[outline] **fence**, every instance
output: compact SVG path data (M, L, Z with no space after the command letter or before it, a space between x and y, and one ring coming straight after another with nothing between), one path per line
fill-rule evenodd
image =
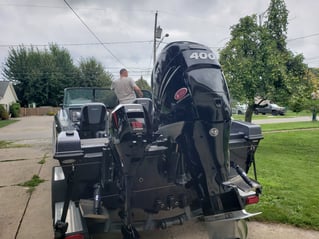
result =
M27 108L20 108L20 117L29 116L34 116L49 115L53 115L58 112L58 110L61 108L57 107L53 107L47 106L49 107L45 107Z

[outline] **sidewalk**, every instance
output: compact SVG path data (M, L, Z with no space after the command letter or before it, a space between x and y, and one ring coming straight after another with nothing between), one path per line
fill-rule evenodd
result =
M15 144L20 144L20 147L16 148L0 149L0 239L14 239L53 238L52 222L51 217L51 168L58 163L52 157L51 143L53 116L32 116L20 118L20 121L0 129L0 140L14 141ZM290 226L274 224L269 224L254 222L248 222L249 234L248 239L298 239L302 238L313 239L319 239L319 231L304 230ZM173 239L207 239L206 229L201 223L191 222L187 222L185 225L173 227L163 231L142 233L146 239L164 239L168 238ZM47 181L37 186L35 190L30 194L27 189L16 185L31 179L36 174ZM46 160L44 164L38 164L42 159ZM119 234L116 238L122 238Z
M0 149L0 232L0 238L3 239L53 238L52 230L50 189L51 169L55 162L52 158L51 147L52 127L53 117L45 116L20 117L20 121L0 129L0 140L13 141L15 145L19 144L19 147L15 148ZM29 193L26 188L16 185L31 179L33 175L37 175L46 181L36 187L35 191ZM39 164L40 160L45 160L45 164Z
M279 116L270 116L266 119L253 120L252 123L259 124L264 124L279 123L296 122L310 122L312 121L312 117L310 116L305 116L295 117L287 118Z

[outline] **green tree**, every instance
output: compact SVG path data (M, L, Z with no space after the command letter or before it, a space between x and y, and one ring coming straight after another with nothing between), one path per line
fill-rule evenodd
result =
M256 106L267 100L271 100L286 105L288 104L290 99L297 100L303 98L309 89L306 74L307 67L303 62L303 55L294 56L286 47L288 16L288 11L283 0L271 0L269 8L267 9L266 20L263 25L257 23L257 15L249 16L240 19L239 23L231 28L231 39L220 53L220 61L224 69L232 97L240 101L248 101L248 108L245 117L245 121L251 122L253 112ZM258 96L258 101L255 100Z
M3 105L0 104L0 120L8 120L9 119L9 115L7 111L6 110Z
M10 105L10 109L11 117L19 117L20 115L20 104L18 103L13 103Z
M76 83L79 78L79 70L74 64L70 54L65 48L60 49L57 45L52 44L54 45L50 45L50 55L52 59L52 65L48 72L50 72L50 81L48 87L48 105L56 105L61 104L63 100L64 88L68 87L72 87L76 85Z
M142 75L136 82L136 84L139 88L143 90L147 90L151 91L151 87L150 86L146 80L145 81Z
M286 52L287 27L288 23L288 11L286 7L285 2L284 0L271 0L267 13L267 19L265 23L265 27L271 38L275 40L276 47L279 52Z
M287 97L284 99L291 110L295 112L299 112L307 107L307 100L310 96L313 89L312 83L308 73L308 69L307 65L303 63L304 59L303 55L299 54L299 55L294 56L292 52L289 52L288 59L286 63L287 71L287 79L290 79L286 83L286 91L289 93L284 95ZM275 100L279 101L280 100L275 97Z
M311 83L312 88L311 92L310 97L308 96L305 104L307 109L311 110L312 114L312 121L317 121L317 114L319 111L319 69L317 68L310 68L308 72L308 77Z
M29 73L28 75L29 69L29 64L28 57L29 53L34 51L33 47L28 51L24 46L20 46L17 50L13 48L9 50L9 55L5 64L3 72L4 77L11 81L15 84L15 89L16 93L22 104L24 106L29 96L29 92L25 89L29 89Z
M79 79L76 83L77 86L86 87L110 87L111 85L112 79L112 75L108 72L105 71L104 68L100 62L93 58L88 58L90 59L82 59L80 63L79 68L80 75Z
M255 97L258 91L260 92L264 86L262 77L260 74L261 70L260 58L259 50L260 50L260 33L256 20L256 16L247 16L239 20L239 23L231 28L231 39L220 53L220 61L223 67L230 91L232 97L239 101L248 101L248 108L245 117L247 121L251 121L251 117L254 107L255 101Z
M62 102L63 90L66 87L73 86L78 74L78 70L73 64L70 54L66 49L60 49L57 45L51 44L48 49L41 51L32 47L28 49L22 45L16 49L10 49L8 58L4 65L3 76L14 83L17 94L22 106L26 106L34 102L38 105L51 105L55 106Z
M307 74L308 72L308 76L310 80L314 90L318 90L319 88L319 68L309 68Z

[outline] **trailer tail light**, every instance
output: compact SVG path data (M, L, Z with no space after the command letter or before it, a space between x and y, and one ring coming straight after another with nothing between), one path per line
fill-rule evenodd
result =
M142 130L144 125L142 122L137 121L133 121L132 123L131 121L131 126L133 129Z
M246 202L247 206L249 204L255 204L259 202L259 197L256 195L252 196L250 196L246 198Z
M84 239L85 238L83 234L79 233L80 234L75 234L68 236L65 237L65 239Z

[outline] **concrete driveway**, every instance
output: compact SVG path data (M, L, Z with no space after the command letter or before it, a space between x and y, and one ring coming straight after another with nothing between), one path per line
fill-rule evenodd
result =
M27 238L52 238L52 228L50 194L51 169L55 162L52 158L51 141L53 117L46 116L28 117L20 118L18 122L0 129L0 140L12 141L19 147L13 148L0 149L0 239ZM33 175L39 175L40 178L46 181L42 183L31 194L27 188L16 185L31 180ZM42 160L44 164L38 163Z
M52 167L58 163L52 158L51 147L51 141L53 117L47 116L20 117L20 121L0 129L0 140L14 141L15 145L20 146L15 148L0 149L0 239L6 239L53 238L51 214L50 184ZM274 224L266 224L255 222L249 222L249 239L298 239L302 238L313 239L319 239L319 232L315 231L303 230L290 226ZM208 238L204 224L193 222L189 222L182 226L177 226L164 231L154 232L150 232L143 234L143 238L153 239L155 238L188 239L201 239ZM39 175L41 179L45 179L45 182L36 187L35 191L31 193L26 188L16 185L31 179L33 175ZM121 238L120 235L115 235L115 238ZM43 164L38 163L45 160Z

